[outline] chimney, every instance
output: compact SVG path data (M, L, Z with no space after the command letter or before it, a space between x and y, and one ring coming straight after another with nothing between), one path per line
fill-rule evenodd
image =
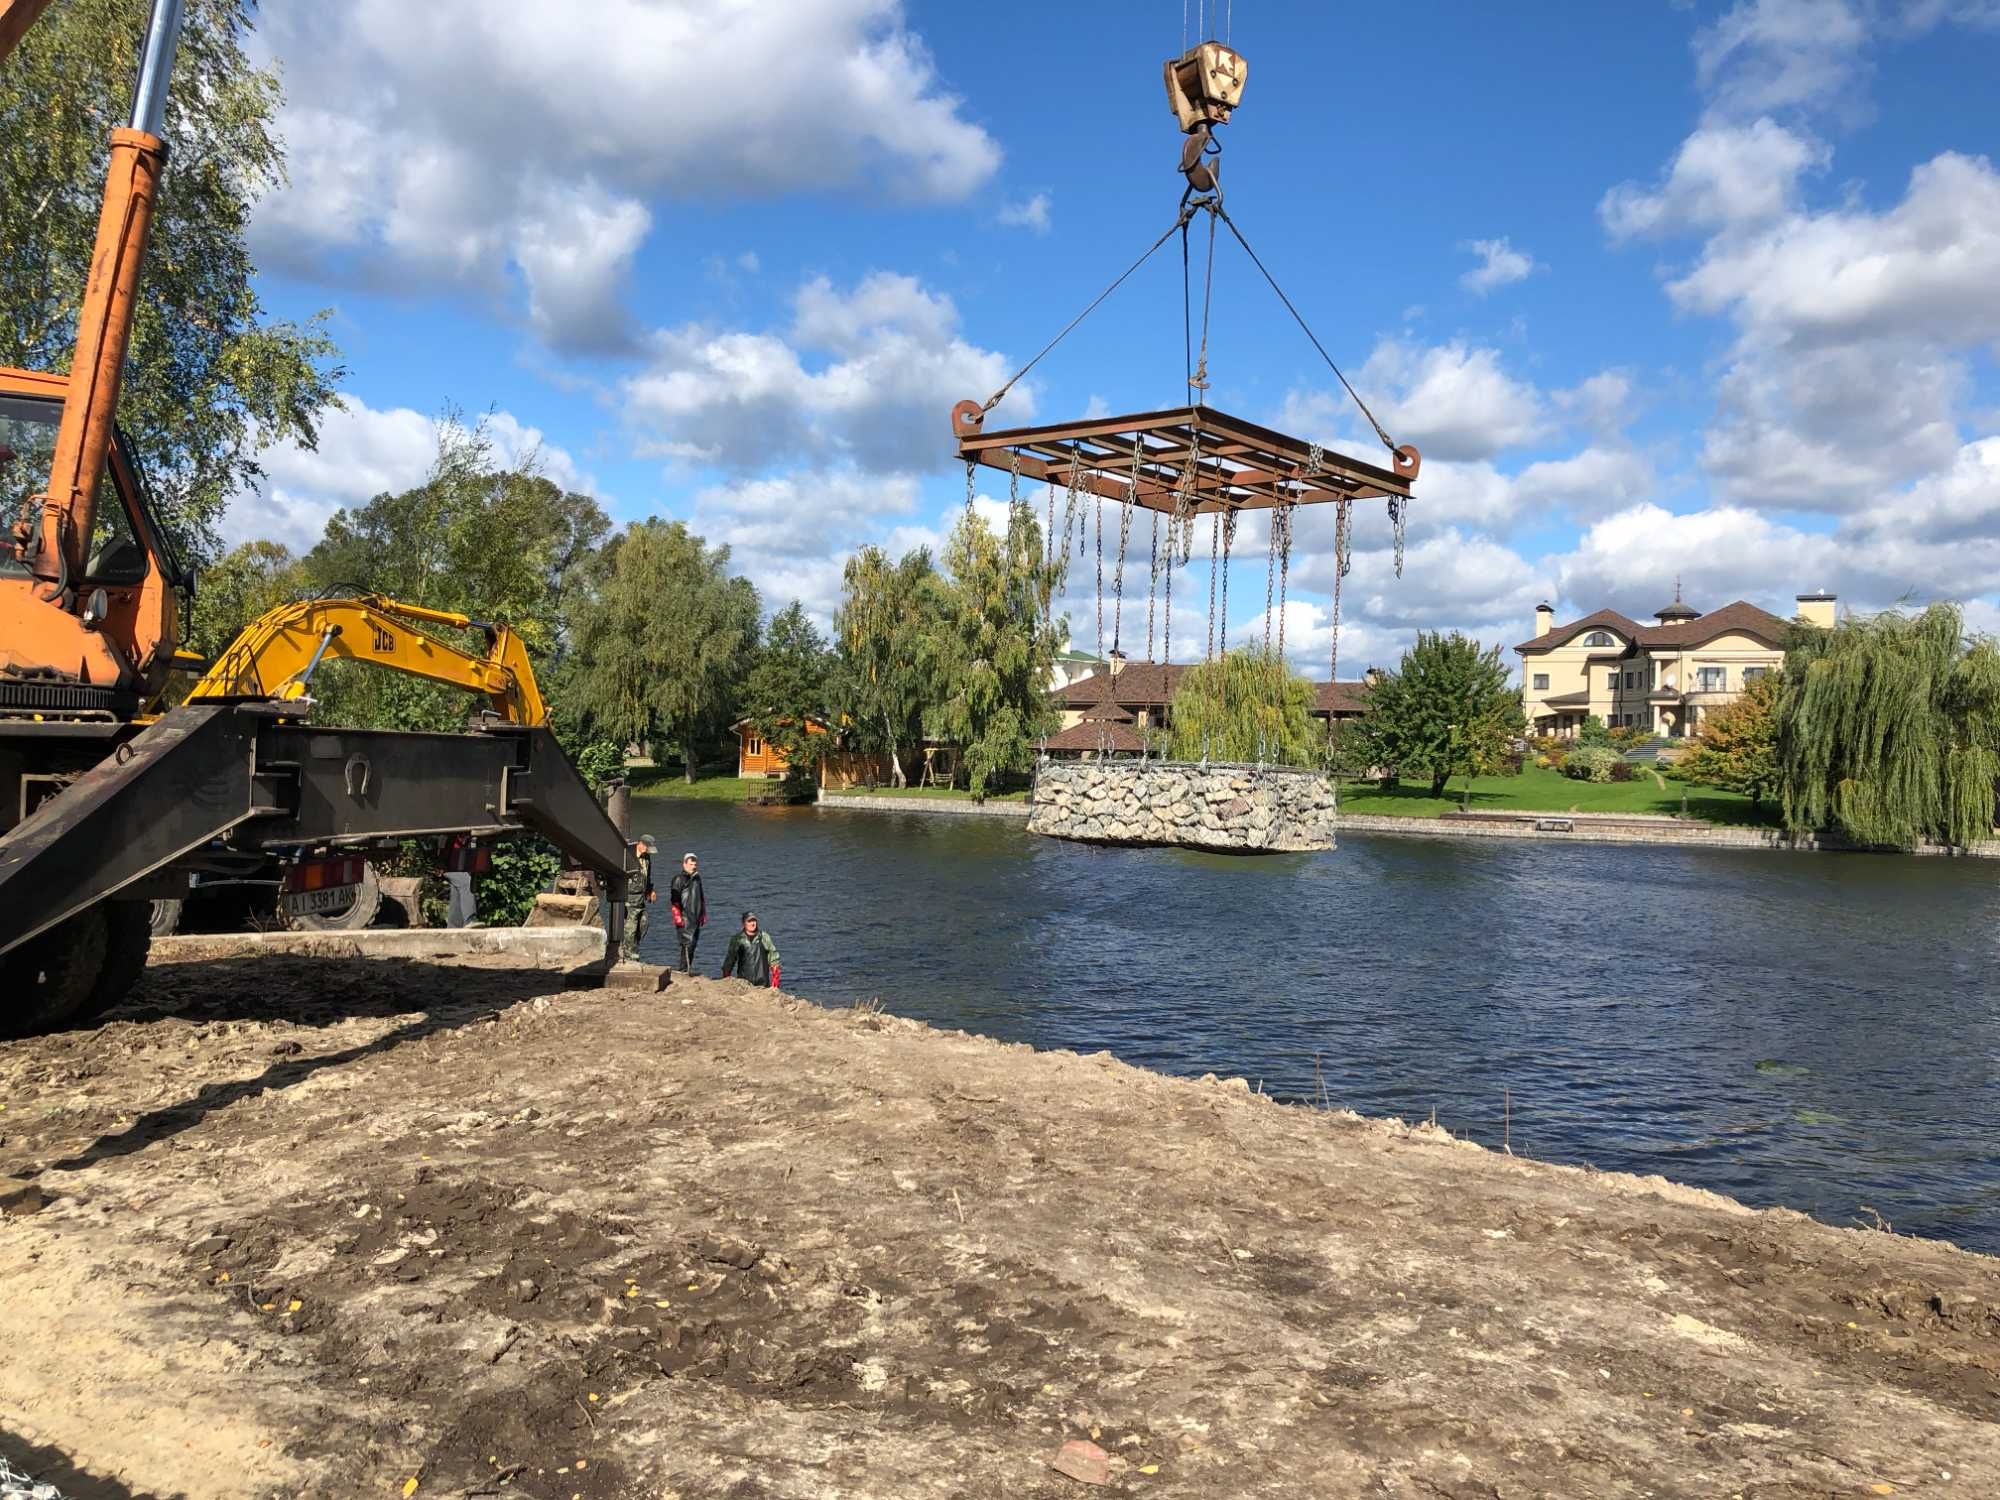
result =
M1109 653L1108 662L1108 669L1110 678L1115 679L1123 669L1126 663L1126 658L1122 652L1115 649Z
M1553 631L1555 613L1551 604L1545 601L1537 605L1535 611L1535 638L1549 635Z
M1835 628L1837 612L1837 595L1823 590L1797 595L1795 616L1809 624L1824 629Z

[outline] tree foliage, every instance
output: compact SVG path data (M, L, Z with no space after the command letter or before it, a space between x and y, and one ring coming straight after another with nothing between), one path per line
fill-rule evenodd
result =
M1737 699L1705 714L1690 747L1670 768L1674 778L1745 794L1757 805L1778 786L1777 719L1780 677L1769 673L1749 679Z
M1497 770L1524 722L1519 693L1510 686L1498 646L1482 650L1477 642L1459 633L1421 632L1395 673L1382 675L1369 690L1366 712L1354 727L1351 754L1390 776L1428 775L1433 796L1441 796L1451 774L1485 774Z
M796 599L772 617L748 673L743 698L746 715L762 737L786 758L785 792L794 798L809 796L815 785L814 761L827 740L809 729L811 719L828 720L828 692L831 657L823 636L808 617L801 602Z
M204 561L218 550L215 524L230 496L261 477L254 454L268 442L289 438L311 446L342 373L322 313L302 324L267 318L255 291L245 232L256 201L284 180L283 152L272 125L280 97L276 73L252 66L242 48L254 8L250 0L189 0L163 128L170 147L139 296L119 411L163 520L187 552ZM145 0L66 0L43 15L0 69L0 364L66 371L96 230L111 131L126 120L149 8Z
M1962 846L1993 835L1996 777L2000 777L2000 647L1988 636L1967 641L1961 612L1955 605L1937 604L1912 617L1896 611L1846 618L1831 630L1798 631L1789 647L1778 706L1776 735L1783 813L1788 826L1797 830L1833 829L1860 843L1909 848L1924 840Z
M1046 694L1059 634L1048 624L1043 606L1045 571L1040 527L1025 501L1010 504L1006 535L1000 538L968 507L951 533L944 558L952 582L933 655L941 667L942 695L926 727L960 747L972 794L980 798L994 777L1031 768L1034 744L1056 720Z
M575 693L577 705L597 731L622 743L650 741L682 747L688 780L693 781L700 744L718 733L732 715L757 644L760 607L756 590L747 580L727 575L728 547L709 547L681 522L651 519L634 523L606 548L606 566L593 596L574 611Z
M1275 650L1249 646L1188 669L1175 687L1168 752L1176 761L1259 762L1301 766L1318 764L1324 756L1324 738L1310 717L1315 693L1309 681L1291 671Z
M923 711L938 695L948 610L947 589L927 549L914 549L893 565L879 548L865 545L848 560L843 571L844 601L834 623L839 662L836 695L854 723L860 746L888 752L895 786L907 785L900 751L921 737Z
M271 608L301 596L307 590L300 562L283 544L260 540L240 544L202 574L192 617L185 630L185 642L194 652L211 659L218 656L248 623Z

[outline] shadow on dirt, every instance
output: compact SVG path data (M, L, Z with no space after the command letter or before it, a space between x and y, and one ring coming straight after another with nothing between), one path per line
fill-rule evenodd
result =
M32 1479L34 1485L25 1490L30 1496L38 1493L34 1486L51 1485L63 1500L182 1500L153 1492L133 1490L116 1481L89 1475L76 1468L67 1456L54 1447L33 1443L0 1426L0 1482L9 1479L8 1466Z
M408 960L303 959L288 955L157 966L149 971L130 999L92 1030L39 1040L60 1053L180 1049L208 1037L219 1043L218 1060L248 1043L276 1060L255 1076L205 1084L190 1099L142 1113L127 1127L101 1136L86 1148L41 1169L75 1170L106 1159L131 1154L198 1125L211 1114L260 1095L291 1087L326 1070L492 1019L514 1004L597 984L596 972L473 967ZM355 1018L403 1018L403 1023L363 1043L322 1054L284 1027L326 1027ZM275 1023L270 1034L245 1038L238 1023ZM155 1042L146 1034L156 1027L172 1027L175 1037ZM59 1059L77 1073L70 1055Z

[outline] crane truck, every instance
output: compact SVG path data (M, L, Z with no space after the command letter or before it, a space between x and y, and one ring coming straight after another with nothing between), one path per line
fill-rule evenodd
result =
M410 840L538 834L599 879L610 960L636 858L538 716L502 717L461 735L355 730L313 724L309 699L251 673L211 675L201 696L169 708L166 693L196 580L154 514L138 459L116 425L118 399L151 220L169 150L161 136L183 0L153 0L129 125L112 132L109 169L68 373L0 369L0 500L12 522L0 540L0 1035L76 1023L116 1003L143 970L151 938L151 901L181 895L192 875L282 856L349 868L358 856ZM1 61L50 0L0 0ZM380 622L393 652L400 624Z

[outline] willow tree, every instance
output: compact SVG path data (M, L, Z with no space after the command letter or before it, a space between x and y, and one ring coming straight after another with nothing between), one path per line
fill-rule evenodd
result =
M1834 830L1859 843L1908 848L1926 840L1962 847L1993 835L1996 777L2000 777L2000 649L1991 638L1967 639L1959 608L1939 603L1912 617L1893 611L1871 616L1851 616L1829 631L1800 632L1788 651L1778 716L1778 755L1785 822L1796 831Z
M1277 651L1247 646L1187 670L1175 688L1168 751L1175 760L1313 765L1322 757L1323 736L1315 733L1311 717L1315 694L1309 682L1290 671Z

